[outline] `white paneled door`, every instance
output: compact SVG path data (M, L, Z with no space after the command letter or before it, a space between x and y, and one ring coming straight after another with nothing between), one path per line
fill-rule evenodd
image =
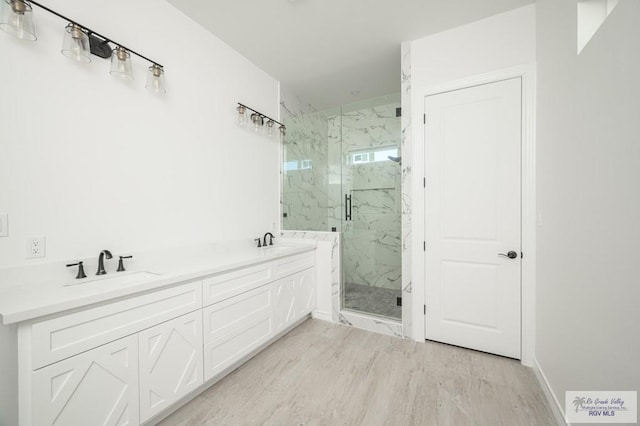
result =
M425 97L425 268L426 339L433 340L519 359L521 353L521 78L516 78Z

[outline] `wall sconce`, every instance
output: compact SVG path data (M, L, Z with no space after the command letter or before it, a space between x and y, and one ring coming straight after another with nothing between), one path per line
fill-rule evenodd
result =
M166 93L164 78L164 68L159 63L148 58L119 43L96 32L74 21L33 0L0 0L0 29L20 39L33 41L37 40L32 14L32 4L68 22L65 28L62 51L63 55L81 62L91 62L91 54L104 58L111 58L111 65L110 74L125 79L133 79L131 60L131 53L151 63L148 74L146 88L153 93ZM110 43L116 45L115 49L111 48Z
M284 140L285 130L285 125L243 104L239 103L236 109L238 113L238 123L242 126L246 122L247 110L251 112L250 117L253 130L257 132L263 130L268 136L272 136L274 131L273 130L276 124L279 125L281 140Z

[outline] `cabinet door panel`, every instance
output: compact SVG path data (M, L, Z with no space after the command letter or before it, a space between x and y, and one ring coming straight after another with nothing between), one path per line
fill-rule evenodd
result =
M273 285L274 299L274 316L276 324L276 332L280 332L308 314L315 308L316 295L315 276L315 268L309 268L307 269L276 281Z
M140 408L141 420L145 421L185 395L194 390L203 383L202 344L202 320L201 311L199 310L143 331L139 333L140 393Z
M33 372L32 377L32 417L35 425L137 425L139 421L138 400L137 336L133 335L116 341Z
M296 280L294 285L295 305L295 316L296 320L301 318L310 313L315 309L316 303L316 291L315 268L311 268L296 275Z
M296 316L295 289L296 275L293 275L286 278L281 279L274 283L273 287L275 304L274 302L274 316L276 328L276 334L295 321Z

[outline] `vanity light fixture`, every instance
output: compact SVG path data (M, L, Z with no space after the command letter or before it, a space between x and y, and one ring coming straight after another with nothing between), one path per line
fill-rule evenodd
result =
M164 68L159 63L148 58L123 45L88 28L33 0L0 0L0 29L20 39L33 41L37 40L32 14L32 4L68 22L65 28L62 51L65 56L81 62L91 62L91 54L104 58L111 58L110 74L126 79L133 79L131 60L131 54L135 55L151 63L145 87L154 93L166 93L164 78ZM115 49L111 48L110 44L116 45Z
M263 114L258 111L243 104L239 103L236 109L238 112L238 121L241 126L246 122L247 111L251 111L250 117L253 129L257 132L263 129L268 136L272 136L274 132L274 128L276 124L279 125L279 129L281 140L284 140L285 130L285 125Z

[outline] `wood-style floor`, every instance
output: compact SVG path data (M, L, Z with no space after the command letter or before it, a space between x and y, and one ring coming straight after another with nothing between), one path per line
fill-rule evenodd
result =
M554 420L532 371L514 360L437 343L419 343L316 320L308 320L167 418L161 425L368 425L491 425L555 425Z

